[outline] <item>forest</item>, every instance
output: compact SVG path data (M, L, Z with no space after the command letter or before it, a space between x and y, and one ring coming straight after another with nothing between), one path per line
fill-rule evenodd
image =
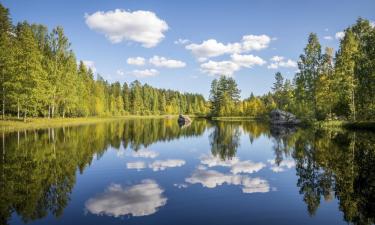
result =
M72 49L68 39L65 35L62 27L56 27L50 32L47 27L39 24L31 24L23 22L13 26L9 15L9 11L0 4L0 79L1 105L2 117L11 116L19 118L36 117L46 117L50 118L59 117L115 116L131 115L152 115L185 113L186 114L206 114L206 102L203 96L199 94L181 93L177 91L154 88L146 84L142 84L137 80L129 84L116 82L110 83L104 80L99 74L95 76L90 68L86 67L82 61L78 62Z
M62 27L56 27L50 32L46 26L24 22L13 25L8 10L0 4L0 80L1 110L2 118L10 118L45 117L49 118L64 117L144 115L184 114L208 116L212 117L225 116L265 117L272 110L276 108L292 112L306 121L323 120L374 121L375 115L375 29L367 19L359 18L354 25L347 28L336 52L328 47L323 50L316 33L310 33L307 44L298 61L298 70L292 80L286 79L279 71L275 75L275 82L270 92L261 96L251 95L247 98L241 99L239 88L233 78L223 76L212 81L209 100L205 100L202 94L182 93L177 91L155 88L136 80L130 83L110 83L87 67L82 61L78 62Z
M375 29L368 20L359 18L356 23L345 30L345 36L341 39L338 51L334 53L332 48L325 48L323 53L317 34L311 33L308 37L308 42L298 60L298 71L295 75L293 80L285 79L279 71L275 75L275 81L271 92L263 96L257 97L251 95L248 99L240 100L240 92L233 78L222 77L213 81L211 85L210 100L211 114L215 116L251 116L255 117L265 115L272 109L277 108L291 112L306 120L329 120L370 121L375 119Z

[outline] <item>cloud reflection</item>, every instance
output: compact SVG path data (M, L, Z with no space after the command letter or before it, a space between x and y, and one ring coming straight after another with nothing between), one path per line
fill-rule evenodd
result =
M97 195L97 196L86 201L85 206L88 211L93 214L117 217L126 215L143 216L154 214L160 207L165 205L167 201L167 198L163 196L163 190L154 180L144 180L139 184L124 188L118 184L111 184L104 193Z
M248 176L244 175L230 174L226 174L219 172L215 170L210 170L202 168L197 168L190 177L186 178L185 182L192 184L200 184L204 187L210 188L214 188L223 184L234 185L241 186L243 193L265 193L270 191L270 187L268 181L257 177L256 178L252 178Z
M126 165L128 169L137 169L138 171L142 169L146 168L146 163L142 161L137 161L135 162L130 162L126 163Z
M149 164L149 169L150 168L154 171L159 171L164 170L167 168L180 167L184 165L186 163L185 160L177 159L169 159L165 160L157 160Z
M132 156L138 158L155 158L160 155L159 154L159 153L154 151L145 149L141 149L141 150L136 151L132 153Z
M221 166L226 167L231 167L231 171L233 174L246 173L253 173L257 172L266 166L264 163L260 162L256 163L249 160L243 161L239 161L241 160L237 157L233 157L232 159L222 160L221 158L213 156L214 155L205 155L201 157L201 163L209 167Z
M295 161L291 159L285 159L282 161L281 161L279 165L277 165L274 159L268 159L270 160L266 160L271 164L271 170L276 173L285 171L287 169L293 168L295 165Z

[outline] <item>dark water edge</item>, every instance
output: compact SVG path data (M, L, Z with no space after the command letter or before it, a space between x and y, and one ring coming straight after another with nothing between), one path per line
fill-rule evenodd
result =
M189 126L179 127L175 120L161 119L136 119L78 126L2 133L0 213L1 224L22 224L26 223L45 224L120 224L124 223L131 224L205 224L209 223L222 224L234 223L281 224L373 224L375 216L375 136L374 132L331 129L270 127L267 123L243 121L211 121L197 118Z

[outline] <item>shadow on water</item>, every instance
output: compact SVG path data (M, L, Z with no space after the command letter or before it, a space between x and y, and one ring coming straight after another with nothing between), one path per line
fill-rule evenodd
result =
M13 213L17 214L25 223L45 217L49 214L58 217L62 215L65 207L69 204L70 196L76 181L76 170L82 173L92 162L94 158L100 158L110 146L116 149L129 147L135 151L148 146L156 142L166 142L181 138L202 136L205 131L209 131L209 142L212 154L224 160L235 157L240 144L241 133L247 135L251 144L262 135L272 141L276 165L280 165L286 157L293 157L296 166L297 186L307 207L307 211L312 217L317 211L322 199L329 201L337 197L339 204L339 210L343 212L345 221L357 224L371 224L375 222L375 134L368 132L337 131L275 127L252 122L216 122L204 120L196 120L188 126L180 128L176 120L154 119L142 119L105 123L76 127L69 127L30 131L24 131L2 134L2 145L0 169L1 170L0 215L1 224L7 224Z

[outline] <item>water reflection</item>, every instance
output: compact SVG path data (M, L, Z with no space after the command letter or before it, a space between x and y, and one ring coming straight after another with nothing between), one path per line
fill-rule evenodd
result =
M83 173L95 157L100 158L110 146L118 150L122 144L125 149L130 147L136 151L139 150L139 154L135 153L135 157L156 156L140 149L158 141L169 141L181 137L198 136L202 134L208 126L206 120L197 121L190 126L181 130L175 120L147 119L145 120L131 120L76 127L56 128L44 130L25 131L12 133L2 134L2 150L0 154L1 161L0 166L1 173L0 182L0 224L8 224L12 214L15 212L25 223L45 217L50 213L57 218L61 216L70 199L70 195L76 181L76 169Z
M110 147L118 150L118 155L131 158L126 163L126 168L145 171L159 171L182 166L185 170L190 162L182 158L174 158L156 159L161 153L147 148L152 144L158 142L167 142L181 138L200 137L207 130L209 146L200 146L204 149L209 149L210 154L201 155L197 166L184 177L181 184L173 184L178 188L188 188L194 184L206 188L215 188L222 185L231 185L240 188L243 193L267 193L273 188L268 177L261 177L258 173L271 170L276 173L294 171L297 177L296 185L306 205L307 211L312 216L316 214L322 201L338 200L338 209L342 212L345 221L355 224L373 224L375 220L375 134L368 132L352 132L339 130L288 129L249 122L211 122L204 120L196 120L188 126L181 129L175 120L150 119L146 120L132 120L86 126L18 132L2 134L2 151L0 151L0 224L8 224L12 214L16 214L25 222L34 221L45 217L50 214L57 218L61 216L69 203L76 180L76 170L83 174L95 158L100 159ZM117 217L127 215L139 216L153 214L167 203L167 197L157 182L153 180L144 180L135 185L124 187L118 184L112 184L102 193L87 200L85 206L90 214L106 215ZM247 136L249 145L262 138L272 143L274 158L263 162L251 159L243 160L237 155L241 139Z
M227 174L214 170L208 169L204 166L200 166L193 172L191 176L185 179L186 182L192 184L200 184L204 187L209 188L214 188L221 185L225 184L232 185L237 185L241 187L243 193L255 193L260 192L262 193L269 192L270 188L267 181L258 177L254 178L249 177L249 176L233 174L229 173Z
M88 200L85 205L86 209L92 214L112 216L117 217L126 215L139 216L143 216L150 215L156 212L158 208L164 206L167 202L167 198L163 196L164 190L153 180L143 180L141 183L136 185L125 188L118 184L111 184L103 194L100 194L95 197Z

